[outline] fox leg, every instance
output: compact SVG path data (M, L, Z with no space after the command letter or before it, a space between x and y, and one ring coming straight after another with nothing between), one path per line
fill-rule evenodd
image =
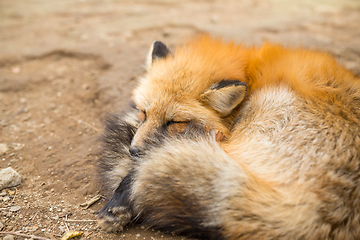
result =
M130 172L121 182L118 187L114 192L108 203L98 212L98 223L105 231L110 232L122 231L124 226L128 224L131 220L133 214L132 207L130 200L131 181L132 173Z

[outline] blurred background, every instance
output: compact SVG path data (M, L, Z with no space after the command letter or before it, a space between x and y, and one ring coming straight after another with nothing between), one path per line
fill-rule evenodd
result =
M86 231L82 239L183 239L169 235L139 228L131 228L124 233L108 234L97 228L94 222L66 222L65 218L94 220L94 213L104 204L106 196L88 209L81 208L79 204L98 194L101 189L97 183L95 167L99 145L97 138L102 130L102 120L110 112L120 111L126 104L137 78L144 70L145 57L152 42L160 39L172 49L189 37L201 33L208 33L218 37L249 45L259 45L265 41L278 42L290 47L302 46L331 53L339 62L356 74L360 75L360 0L180 0L35 0L0 0L0 143L8 147L0 153L0 169L11 166L19 172L24 181L16 188L2 190L0 200L0 231L14 231L58 239L68 229ZM19 206L21 210L9 211L13 206Z

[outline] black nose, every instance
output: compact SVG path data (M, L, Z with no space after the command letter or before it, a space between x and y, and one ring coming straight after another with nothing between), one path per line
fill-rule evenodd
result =
M140 152L140 148L136 147L130 147L129 149L130 155L135 156L139 154Z

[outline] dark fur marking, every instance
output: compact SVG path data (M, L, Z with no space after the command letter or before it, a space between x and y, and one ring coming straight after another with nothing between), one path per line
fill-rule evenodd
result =
M165 124L160 127L151 135L144 139L144 147L135 153L137 154L132 154L131 156L134 161L139 158L140 158L147 153L146 152L150 150L154 147L160 147L164 140L165 139L169 137L180 137L186 136L186 138L195 138L193 139L199 138L199 133L201 132L205 133L205 126L203 126L199 123L197 123L193 121L191 121L184 132L175 134L175 136L170 135L167 131L167 125Z
M154 198L148 205L146 199L140 206L142 207L136 210L142 213L138 216L137 223L146 226L151 226L152 228L166 232L170 232L174 234L197 238L198 239L214 239L212 240L224 239L221 233L221 226L204 226L206 217L202 214L207 211L203 206L199 205L199 201L192 196L181 194L183 193L181 189L177 189L176 185L171 178L167 179L161 179L155 187L156 191L161 191L165 193L166 198L156 201ZM152 185L149 185L147 191L143 193L137 193L139 198L141 199L151 192Z
M121 160L125 158L129 158L129 153L124 146L127 146L127 150L129 148L134 135L136 131L136 127L126 122L122 119L121 115L110 115L105 121L105 130L100 139L102 143L102 147L98 164L98 169L99 177L104 186L107 188L109 187L107 178L108 176L108 172L114 168L114 163Z
M155 41L153 44L152 58L153 62L155 59L162 58L166 58L166 57L170 52L166 45L159 41Z
M246 90L247 88L247 84L243 82L236 80L223 80L219 82L212 87L212 89L217 90L225 87L234 86L246 86Z
M193 237L199 239L207 239L220 240L225 239L221 232L221 227L206 227L201 224L205 219L200 213L200 206L195 206L193 201L189 199L182 199L182 205L175 209L174 210L174 205L169 206L169 208L162 206L150 206L146 209L144 209L143 215L141 219L141 224L147 226L152 226L152 228L166 232L170 232L177 235L181 235L189 237ZM160 214L161 219L155 217Z

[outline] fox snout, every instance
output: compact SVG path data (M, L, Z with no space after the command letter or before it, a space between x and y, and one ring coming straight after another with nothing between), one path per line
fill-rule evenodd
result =
M134 147L130 146L129 151L129 152L131 156L135 156L139 155L141 151L139 147L135 146Z
M138 129L138 130L135 134L133 139L132 140L131 144L129 148L129 152L131 156L137 156L141 154L141 152L143 152L145 148L144 139L148 137L145 134L141 133L142 131L139 134L139 130L141 130L141 129Z
M147 149L156 143L160 137L159 135L161 131L158 126L150 121L145 121L140 125L135 134L131 142L131 144L129 148L129 152L131 156L136 156L140 155Z

